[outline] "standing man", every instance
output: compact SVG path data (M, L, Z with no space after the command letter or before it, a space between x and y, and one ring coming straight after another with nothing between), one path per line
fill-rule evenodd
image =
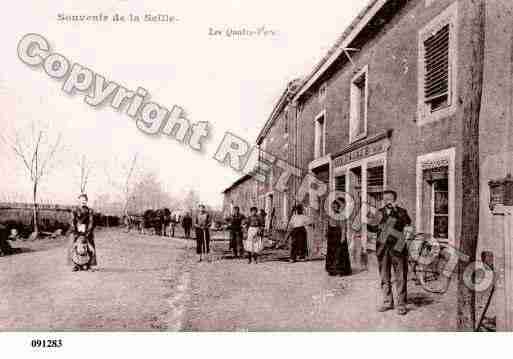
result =
M384 207L378 210L377 216L373 219L374 223L367 224L368 231L377 233L376 253L379 269L383 299L383 304L379 307L378 311L382 312L390 310L394 308L394 300L392 291L391 272L393 267L396 280L397 298L397 313L404 316L407 312L407 297L408 251L404 236L405 228L411 225L411 220L406 210L397 205L397 192L390 190L385 190L383 194Z
M175 233L175 228L178 221L178 214L174 213L173 213L171 217L171 223L170 221L171 229L171 237L173 237L174 239Z
M243 246L243 229L242 231L243 223L247 217L240 213L240 209L237 205L233 209L233 213L228 219L228 229L230 233L230 247L233 251L235 258L242 257L244 249Z
M186 212L182 219L182 226L184 230L185 236L188 240L190 238L190 234L192 225L193 224L193 220L189 212Z
M199 211L195 219L194 224L196 231L196 251L199 256L199 260L201 263L203 254L207 254L210 253L210 235L209 231L211 223L211 217L203 204L199 204Z

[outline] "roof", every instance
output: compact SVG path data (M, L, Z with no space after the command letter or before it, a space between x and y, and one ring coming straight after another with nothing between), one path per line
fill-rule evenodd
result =
M250 174L246 174L238 179L222 192L224 194L228 192L240 184L246 181L251 178L252 178L252 175Z
M309 88L313 86L318 79L333 63L337 59L344 53L344 49L348 48L350 44L384 5L393 0L370 0L363 10L362 10L345 30L326 54L316 65L312 71L306 76L302 85L294 99L299 99Z
M256 142L258 145L268 133L270 129L274 124L279 115L283 110L287 104L291 101L293 97L302 84L302 79L295 79L290 81L280 97L276 103L264 126L257 137Z

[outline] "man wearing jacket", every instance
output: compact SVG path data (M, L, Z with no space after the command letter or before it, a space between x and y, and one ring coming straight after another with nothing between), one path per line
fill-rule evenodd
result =
M389 190L383 192L384 207L379 209L374 224L369 223L367 227L369 231L377 233L376 253L378 262L383 298L383 305L377 310L383 312L394 308L394 300L392 292L392 288L391 273L393 268L395 274L397 294L397 313L404 316L407 312L407 297L408 249L406 243L406 239L403 233L406 227L411 225L411 220L406 210L400 207L396 204L397 198L397 192Z
M228 227L230 234L230 249L233 250L234 258L243 257L244 252L243 243L243 224L246 219L244 215L240 213L240 208L236 205L233 209L233 213L228 219Z

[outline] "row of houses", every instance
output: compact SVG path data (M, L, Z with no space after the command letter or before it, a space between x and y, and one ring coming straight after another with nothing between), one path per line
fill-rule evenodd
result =
M282 159L300 169L302 175L311 174L334 190L341 190L352 195L357 204L366 203L379 207L384 188L398 191L400 205L406 208L412 217L417 232L426 232L457 247L462 223L463 195L462 191L463 135L467 113L463 111L464 95L470 93L472 64L473 16L468 0L372 0L361 12L309 74L288 84L272 110L256 141L262 151ZM513 108L513 30L511 26L513 2L509 0L486 1L484 81L479 131L480 187L480 251L493 247L493 215L489 208L490 195L488 181L506 176L511 169L513 148L512 112ZM226 214L234 204L246 210L253 204L273 215L275 226L285 226L296 199L301 179L290 179L286 191L277 191L274 184L282 169L274 166L268 175L268 183L261 183L250 175L245 175L224 191L224 210ZM322 234L326 216L323 210L314 210L311 197L305 204L316 223L308 233L321 255L325 246ZM360 229L352 229L352 235L372 242L364 226ZM365 214L356 211L357 220Z

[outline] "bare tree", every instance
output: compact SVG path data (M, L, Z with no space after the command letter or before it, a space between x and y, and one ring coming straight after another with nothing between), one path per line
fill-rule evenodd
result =
M191 212L197 208L200 202L200 197L198 193L193 189L191 189L185 194L182 204L183 202L183 209L187 210L187 211Z
M56 154L61 148L61 142L62 136L59 132L55 140L50 140L49 130L32 121L29 131L23 131L15 130L13 138L9 139L4 136L1 137L3 141L13 152L16 158L22 163L25 170L30 179L32 186L33 218L34 226L33 224L34 239L39 235L38 219L38 192L39 186L50 170Z
M162 185L158 179L156 174L151 171L146 171L134 185L132 192L133 206L137 211L142 211L146 209L156 209L161 208L164 202L165 196Z
M131 194L131 181L136 166L138 154L136 153L135 153L132 159L126 178L124 189L125 198L124 211L123 211L126 216L128 213L128 207L130 202Z
M137 171L139 154L136 152L130 159L129 161L123 161L116 159L106 165L105 169L110 185L117 191L121 198L119 199L122 202L121 215L128 215L130 205L133 199L133 188Z
M82 155L80 161L78 165L80 170L80 193L86 193L87 186L91 170L91 166L89 162L87 160L85 155Z

